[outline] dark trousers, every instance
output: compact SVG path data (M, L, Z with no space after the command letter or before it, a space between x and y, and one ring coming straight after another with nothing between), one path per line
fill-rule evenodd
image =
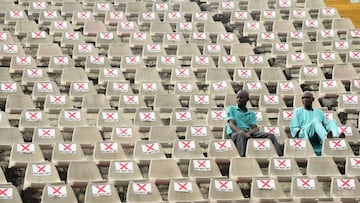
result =
M235 133L231 134L231 138L235 144L239 153L241 157L245 157L246 151L247 140L250 138L267 138L271 140L278 155L281 156L282 156L282 151L278 142L277 141L276 137L272 134L263 132L256 132L252 134L251 133L251 137L246 137L244 133Z

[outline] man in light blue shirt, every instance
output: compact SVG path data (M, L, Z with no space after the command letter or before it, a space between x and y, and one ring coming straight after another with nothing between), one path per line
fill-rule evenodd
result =
M282 156L282 152L280 147L274 135L269 133L260 132L256 124L257 121L255 113L246 107L246 104L249 99L249 93L244 90L240 90L237 94L237 105L233 106L229 106L226 110L227 115L227 119L226 132L227 136L231 138L234 142L240 155L240 156L244 157L246 153L246 146L248 138L267 138L271 140L273 144L275 149L279 156Z
M315 152L318 156L321 155L322 149L322 144L324 140L328 138L339 137L337 124L335 120L327 120L323 111L319 109L313 109L312 105L314 100L313 94L307 90L303 95L302 98L303 107L295 109L291 122L290 126L291 134L294 137L301 138L305 138L309 139L312 145ZM341 134L340 137L344 137L344 134Z

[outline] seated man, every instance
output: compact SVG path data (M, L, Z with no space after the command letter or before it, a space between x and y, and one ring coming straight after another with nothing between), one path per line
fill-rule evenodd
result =
M307 90L303 95L302 98L303 107L295 109L291 122L290 127L292 137L301 138L308 138L310 141L316 154L320 157L322 150L322 144L324 140L328 138L339 137L337 124L335 120L327 120L323 111L319 109L313 109L312 104L314 100L313 94ZM340 137L344 138L344 134L341 134Z
M260 132L256 124L256 117L255 113L246 107L246 104L249 99L249 93L244 90L240 90L237 94L237 105L229 106L226 111L227 115L226 133L234 142L241 157L244 157L246 153L246 146L248 138L267 138L271 140L278 155L282 157L282 152L280 147L274 135L268 133Z

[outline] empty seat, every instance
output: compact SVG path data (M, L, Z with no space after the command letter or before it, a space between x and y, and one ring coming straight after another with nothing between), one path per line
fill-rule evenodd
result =
M132 48L141 48L145 45L148 44L152 44L153 42L153 41L149 33L147 32L132 32L131 34L130 32L129 46Z
M276 151L272 142L268 139L248 139L246 149L246 157L253 157L257 159L261 159L273 157L278 157L278 155Z
M340 174L339 170L332 157L310 157L309 159L308 157L307 169L306 173L308 176L317 177L318 180L328 180L332 177L336 176L340 176ZM328 167L323 167L325 165Z
M25 54L25 53L22 47L19 43L2 43L0 52L1 56L0 58L3 59L11 59L12 56L24 56Z
M121 202L119 195L116 188L112 184L101 182L96 182L94 183L88 183L86 187L84 201L90 203L95 203L100 201L116 203L114 202Z
M216 131L218 130L219 131L223 129L226 125L227 122L226 117L226 110L222 108L215 108L213 109L209 109L207 113L206 122L206 123L210 128L211 130Z
M92 11L87 11L83 10L85 11L74 11L72 16L72 20L70 20L74 23L72 24L79 25L84 25L85 23L86 22L91 21L95 21L95 19L93 15Z
M129 36L132 34L130 33L139 32L139 28L136 22L132 21L122 21L117 23L117 27L116 32L118 36Z
M41 43L51 43L52 41L51 37L46 33L48 32L42 31L36 31L34 32L29 32L27 35L26 41L25 42L25 46L23 47L35 48Z
M36 109L32 110L28 109L21 112L19 123L19 127L20 131L25 132L33 132L34 128L37 127L50 127L50 120L48 119L48 115L42 111Z
M190 97L189 104L189 108L196 112L206 112L211 108L215 108L216 106L215 100L211 98L209 94L192 94Z
M198 202L205 201L204 197L202 195L199 187L196 183L195 181L186 179L184 180L171 180L169 185L168 198L169 202L189 201L194 202Z
M174 56L161 55L163 56L158 56L156 62L156 70L160 72L174 72L174 70L188 70L186 69L182 69L180 61ZM178 77L182 76L183 77L187 79L188 79L190 75L186 71L182 71L185 72L181 75L177 76ZM172 79L174 77L173 73L172 75ZM173 79L170 80L173 81Z
M196 82L174 82L174 88L175 88L174 92L179 98L180 99L186 99L188 100L192 94L199 94L203 92L201 91L200 91L199 87Z
M39 44L38 46L36 58L39 60L49 60L50 57L55 56L62 56L63 54L61 49L58 44L52 43L41 43L43 44Z
M190 68L180 68L180 64L179 67L174 67L171 71L171 76L170 81L171 83L180 82L197 82L198 80L195 75L194 71Z
M46 82L35 82L33 86L32 97L33 100L36 101L44 102L49 94L54 95L60 95L60 91L58 86L57 85L54 81L50 81Z
M34 60L34 58L30 56L13 56L12 58L11 56L10 67L9 72L12 73L23 73L26 68L31 68L36 69L36 60Z
M210 201L222 202L223 201L236 201L241 202L241 200L246 201L241 191L237 182L229 179L224 178L222 179L211 179L210 185L209 188L208 197Z
M284 149L284 157L294 158L294 159L298 160L302 160L303 162L309 157L314 157L316 156L309 140L307 139L296 139L290 138L285 140Z
M250 95L250 99L257 99L263 94L269 94L267 87L264 82L258 81L245 81L244 84L243 89L248 91Z
M219 139L214 140L216 139L210 141L208 146L207 157L212 158L214 158L216 162L220 163L227 162L229 163L232 158L236 158L240 157L236 147L234 143L231 139L223 139L225 140Z
M166 159L165 154L159 142L155 141L143 140L140 140L136 141L133 153L133 158L136 162L141 163L148 163L152 160L157 159Z
M269 175L272 176L277 177L278 180L281 181L279 180L289 181L294 176L301 176L302 174L298 165L294 158L270 158L269 165Z
M350 29L354 29L355 28L353 22L352 23L351 19L347 18L334 18L332 21L331 28L338 31L343 31L343 32Z
M121 82L114 81L114 82L111 81L107 83L106 90L105 94L109 100L119 100L119 96L122 94L133 94L132 88L131 87L129 81L125 81Z
M86 159L85 155L80 145L80 144L72 142L55 142L53 148L52 154L52 158L51 160L54 165L62 167L66 166L67 167L68 166L70 162L77 161L85 161Z
M140 134L138 130L135 127L131 126L116 126L112 128L111 136L111 140L121 142L119 143L126 144L134 144L136 141L141 140Z
M337 97L341 94L346 92L344 85L338 80L321 80L319 86L319 97Z
M154 96L160 94L166 94L165 88L164 87L161 83L160 81L154 82L141 81L139 89L139 94L144 96L144 99L147 99L154 100Z
M89 148L93 148L96 142L104 141L103 140L103 138L101 134L95 126L78 126L74 127L72 135L72 142L79 143L81 146Z
M359 110L360 105L359 104L359 94L353 94L343 93L345 94L340 94L338 98L338 111L348 113L357 113Z
M131 112L135 112L138 110L143 110L150 109L146 104L143 95L133 94L122 94L119 99L118 108L121 112L127 113Z
M86 48L87 48L85 43L85 39L81 33L79 32L70 31L68 32L63 32L62 35L61 39L60 44L61 47L65 47L74 48L74 46L78 46L78 44L84 44L84 51L86 51L85 47ZM89 49L92 48L90 45Z
M152 126L150 129L148 138L153 141L157 141L164 145L168 145L172 146L173 142L178 139L175 128L172 126Z
M139 167L133 160L117 160L115 161L111 161L110 164L107 178L110 183L116 185L121 185L125 186L128 185L129 181L134 180L142 180L144 179Z
M83 28L83 32L84 36L95 36L100 33L100 35L105 36L102 34L107 33L106 35L105 35L108 40L112 37L109 36L112 34L108 34L106 26L102 21L86 21L84 24ZM75 23L76 25L76 22Z
M347 157L346 161L345 170L345 175L351 177L353 176L358 177L360 176L360 160L359 158L355 156L350 156L352 157Z
M176 54L179 59L189 59L194 56L197 56L201 55L200 51L197 45L193 43L189 43L191 44L184 44L178 45Z
M74 187L79 186L84 186L88 184L88 182L92 182L101 181L103 180L101 176L100 172L94 161L78 161L74 162L70 162L68 167L67 176L67 183Z
M325 80L325 78L324 74L319 66L311 65L300 66L299 81L300 84L305 84L309 85L314 84L319 84L321 80Z
M58 123L58 128L62 131L72 131L75 127L86 126L87 126L86 116L85 115L81 110L75 109L62 109L60 112Z
M302 177L297 176L292 178L291 189L290 193L292 197L296 200L301 201L308 201L314 199L314 198L319 201L322 200L331 200L331 198L327 198L319 182L316 178L311 177Z
M159 114L157 111L147 110L139 110L135 112L134 119L134 125L140 129L140 131L149 131L151 125L152 126L159 126L163 125Z
M257 36L258 33L264 32L266 31L265 27L263 23L258 21L246 21L244 26L243 29L243 35L247 37L248 36L252 37Z
M197 125L199 126L189 125L191 126L187 126L186 131L185 138L189 140L193 140L201 142L207 142L215 138L215 137L209 126L205 126Z
M276 138L278 142L278 143L283 144L285 143L285 141L288 137L288 136L285 131L285 128L283 126L271 125L265 125L260 127L260 131L267 133L273 134Z
M177 109L173 111L172 111L170 119L170 125L172 125L176 127L177 131L185 131L186 127L189 126L193 126L200 125L201 121L200 120L196 118L196 113L187 109Z
M103 165L107 166L109 165L111 161L120 160L124 160L128 159L121 144L115 141L102 141L100 142L96 142L95 145L93 155L93 160L99 165Z
M74 60L80 60L85 61L85 60L87 56L91 56L98 55L99 54L97 49L95 48L93 44L87 43L76 43L74 46L73 50L72 57Z
M214 159L209 158L205 158L203 159L191 159L189 163L188 170L188 177L190 180L194 180L197 182L204 182L209 183L211 178L220 178L223 176L222 175L219 168Z
M299 52L295 53L289 53L287 56L286 67L289 68L293 68L300 67L304 65L311 65L312 63L308 54L303 52Z
M111 66L109 60L104 56L99 56L93 55L95 56L89 56L86 58L85 65L85 72L93 73L97 73L106 68L106 69L111 68Z
M14 144L10 153L9 168L16 167L20 167L24 168L26 167L28 163L37 162L41 162L45 161L41 150L38 144L28 143L17 143L19 144Z
M344 139L328 139L324 141L322 147L322 156L325 157L331 157L335 159L336 160L340 159L341 160L345 160L345 158L350 156L354 156L354 154L349 143Z
M149 166L148 179L154 181L159 184L168 183L175 179L179 179L183 178L183 176L177 163L175 159L153 159L155 160L151 160Z
M2 193L1 198L2 196L2 201L7 202L17 203L21 203L23 202L21 197L19 193L17 188L14 185L10 184L1 184L0 186L0 190Z
M82 102L81 106L83 110L84 111L88 113L96 113L100 111L101 109L105 109L110 108L110 103L106 96L102 94L88 94L83 96Z
M356 143L359 139L360 134L358 132L355 128L355 126L349 125L338 125L338 131L341 135L341 133L345 134L345 140L350 144Z
M30 96L28 95L19 95L13 94L15 95L8 95L7 98L5 106L5 112L13 114L13 113L20 114L23 110L28 109L35 109L35 105ZM10 88L14 89L15 85L14 83L3 83L6 88Z
M359 191L359 187L360 185L359 180L353 177L333 177L331 181L330 195L334 198L340 199L341 201L346 202L356 201L358 200L358 196L357 195Z
M276 178L258 177L254 178L253 179L251 185L251 191L250 195L251 199L255 200L259 200L266 201L270 202L275 200L279 201L283 201L287 199L288 199L278 181Z
M97 93L95 88L92 82L71 82L70 85L69 94L69 98L73 101L82 101L84 96L85 98L86 96L87 95L96 95ZM107 100L105 99L107 98L103 97L104 100Z
M130 203L137 202L149 202L147 201L156 202L162 202L162 198L159 191L154 182L150 181L129 181L128 188L126 195L126 201Z
M41 202L42 203L58 203L65 202L72 203L76 203L78 202L76 197L74 191L71 186L63 183L49 183L44 186L44 187L42 191Z
M23 188L24 190L28 188L43 188L45 184L50 183L56 183L60 182L60 178L56 168L52 163L46 162L32 162L27 165L25 173Z
M336 64L342 63L342 60L337 52L333 51L329 51L325 52L322 52L318 53L318 58L317 64L322 67L333 67L335 63Z
M64 56L54 56L50 57L49 62L48 72L53 73L60 73L64 70L62 69L71 68L75 68L75 61L67 55L62 55Z
M29 68L31 69L24 69L22 76L22 85L27 86L34 86L32 85L36 82L42 82L49 81L49 78L47 72L46 73L43 69L39 69L35 68L36 69Z
M23 143L24 141L23 136L20 132L18 128L6 127L2 127L1 129L0 127L0 132L2 135L0 138L1 138L0 147L1 149L5 149L7 150L11 149L13 145L19 143Z
M188 163L190 159L200 159L205 158L203 153L202 149L197 141L193 140L185 139L187 140L175 140L174 143L172 153L172 159L174 159L181 163L183 162L187 162Z
M46 95L45 101L44 104L44 112L51 113L49 114L58 113L64 109L69 109L74 108L74 104L67 95L63 95L57 94L59 95Z
M11 127L10 124L7 114L4 112L0 111L0 128Z
M269 112L277 112L280 110L278 109L284 108L286 107L285 103L282 99L282 98L277 95L264 94L260 96L259 103L259 108L260 110L268 113Z
M163 37L163 44L165 48L177 48L179 44L183 44L187 42L186 41L183 35L184 34L178 33L174 33L170 32L172 33L165 33Z
M99 71L98 80L98 84L101 85L106 85L110 82L125 81L126 81L123 74L122 73L119 68L104 68L100 70Z

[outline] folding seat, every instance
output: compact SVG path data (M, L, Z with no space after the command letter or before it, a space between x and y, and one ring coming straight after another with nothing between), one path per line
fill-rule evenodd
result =
M13 113L20 114L23 110L28 109L35 109L35 105L33 101L29 95L17 95L13 94L15 95L8 95L6 101L5 107L5 111L6 113L15 114Z
M0 190L2 194L1 197L3 202L21 203L23 202L21 197L19 193L17 188L14 185L10 184L0 184Z
M133 160L140 164L148 164L151 160L158 159L165 159L165 153L160 143L156 141L144 140L139 140L135 142L135 144L133 152Z
M49 77L47 73L44 69L38 68L25 68L22 74L22 80L21 82L23 86L31 87L33 86L35 82L46 82L50 81Z
M340 80L321 80L319 86L319 97L337 97L341 94L346 93L345 86L344 88L343 82L342 84Z
M0 59L3 59L10 60L12 56L25 56L25 53L23 47L18 43L3 43L1 44L0 55Z
M76 197L74 191L70 185L61 182L59 183L49 183L45 185L42 191L41 202L42 203L58 203L65 202L72 203L76 203L78 202Z
M157 95L162 94L166 94L167 92L164 87L161 83L160 81L156 82L141 81L139 85L139 95L143 95L145 100L149 100L147 99L153 100L156 94Z
M313 177L303 176L296 176L298 177L293 177L291 183L291 189L290 193L294 200L296 200L300 202L304 202L309 201L316 199L317 201L326 200L332 200L332 198L327 197L325 193L320 184L319 180Z
M193 43L188 43L190 44L179 44L177 48L176 55L178 58L179 59L189 59L193 57L193 56L197 56L201 55L200 51L197 45Z
M308 54L304 52L298 52L294 53L288 53L286 63L286 68L295 68L300 67L306 65L312 65L311 59L310 58Z
M91 56L98 55L98 51L94 46L93 44L89 43L77 43L76 45L75 43L73 50L72 57L74 60L78 60L85 61L86 59L86 57Z
M244 26L243 29L243 35L246 37L255 37L259 34L257 33L265 32L267 32L266 31L265 27L263 23L264 22L254 21L248 20L250 21L246 21Z
M243 195L237 182L226 178L221 178L223 179L211 179L209 189L208 195L208 199L212 202L224 202L228 201L245 202L249 200L245 199Z
M108 68L103 68L99 70L98 80L98 84L101 85L106 85L110 82L117 82L122 81L122 82L126 81L125 77L124 76L120 70L119 68L114 68L110 67Z
M318 180L330 180L330 178L335 176L339 176L341 175L337 166L332 157L309 157L308 159L307 166L306 175L314 177L317 177ZM323 166L328 166L324 168Z
M331 28L338 31L339 32L345 32L350 29L354 29L355 28L353 23L351 19L347 18L334 18L332 21Z
M156 141L160 143L162 146L167 147L172 147L174 141L178 139L178 136L174 127L169 125L165 125L167 126L153 126L151 127L149 132L148 139L152 141Z
M122 160L126 160L128 159L121 144L119 142L113 141L99 141L101 142L96 142L95 145L92 159L96 162L97 165L105 166L109 166L109 165L111 161Z
M171 180L178 179L182 179L183 177L182 172L181 172L176 160L174 159L155 159L150 161L148 175L148 179L158 184L162 184L171 182Z
M317 64L322 67L326 68L327 67L332 67L335 65L333 64L338 64L343 63L342 60L337 52L333 51L328 51L326 52L322 52L318 53Z
M63 54L61 49L58 44L54 43L41 43L43 44L39 44L38 47L36 56L37 60L48 60L53 56L62 56Z
M79 11L74 11L72 16L72 20L71 20L74 25L78 25L83 26L86 22L91 21L95 21L95 19L92 11L86 11L83 10Z
M42 111L38 109L26 109L21 112L19 122L19 127L20 131L25 132L33 132L34 128L37 127L50 127L50 121L47 114Z
M279 182L276 178L268 177L257 177L252 179L251 186L251 191L250 196L252 200L265 201L265 202L278 201L289 201L290 198L286 196Z
M51 161L55 166L66 167L72 162L77 161L85 161L86 157L80 145L80 144L73 142L56 142L54 143L53 144L53 148Z
M43 149L50 148L57 142L63 142L64 140L62 135L58 128L52 127L36 127L34 130L32 138L32 142L35 144L37 144Z
M110 11L106 11L105 14L104 21L105 25L109 25L112 26L116 25L121 22L126 22L127 20L124 12L123 11L119 11L109 10Z
M130 56L122 56L121 62L120 64L120 68L122 72L133 73L137 71L139 69L145 69L146 67L144 60L142 57L143 56L136 55L132 55Z
M106 92L105 94L109 100L116 100L114 101L121 99L118 97L122 94L126 95L127 94L133 94L133 91L130 85L130 83L129 81L125 81L125 79L123 80L119 80L109 81L107 84L106 88ZM120 71L119 75L121 73Z
M212 178L221 178L223 177L219 168L217 164L213 158L208 158L198 159L194 158L190 160L188 168L188 176L189 180L195 181L198 183L209 183Z
M106 182L97 182L93 183L88 183L86 188L85 193L84 201L91 203L100 202L98 201L111 202L121 202L119 195L116 188L113 185Z
M347 157L354 156L354 154L349 143L348 143L346 139L328 139L324 141L322 147L322 156L325 157L331 157L335 160L345 160L346 158Z
M173 5L172 5L168 2L155 2L152 4L151 11L158 13L160 18L163 18L165 13L165 12L169 11L173 11Z
M69 48L73 48L79 44L85 44L85 38L82 34L81 32L75 31L65 31L67 32L63 32L61 36L60 45L62 47Z
M61 6L61 16L69 18L71 18L73 14L75 11L79 11L83 10L82 4L80 2L74 1L69 1L67 2L63 2Z
M97 56L93 55L95 56L87 56L85 62L85 72L90 73L98 73L103 69L108 68L106 69L111 68L110 61L105 57L107 56Z
M339 80L340 80L345 84L349 84L355 79L357 79L357 73L352 64L344 63L346 64L334 64L332 71L332 79Z
M338 99L338 109L336 109L340 112L351 113L355 113L359 112L360 105L359 104L359 94L354 94L344 93L340 93Z
M94 148L95 143L98 142L103 141L103 138L101 134L98 129L94 126L77 126L73 129L72 138L72 142L74 142L80 144L82 147L87 148Z
M321 82L319 81L325 80L325 76L323 72L319 66L313 65L305 65L300 67L299 79L299 83L302 84L310 85L313 84L318 84Z
M81 110L77 109L62 109L60 112L59 118L58 121L58 127L60 131L72 131L75 129L74 128L82 126L83 127L88 125L86 119L86 115Z
M30 56L12 56L11 59L10 64L10 68L8 71L11 73L20 73L24 72L25 69L29 68L35 69L37 68L36 64L36 60L34 60L34 58Z
M151 108L146 105L144 98L144 96L136 94L122 94L119 99L118 105L118 109L122 112L127 113L135 112L138 110L150 110Z
M205 202L208 200L205 200L203 196L199 187L195 181L187 179L182 179L184 180L171 180L169 185L168 196L168 201L173 203L176 202L184 201L195 202Z
M38 23L41 25L50 25L52 21L56 21L63 20L63 19L58 10L51 10L51 8L48 10L44 10L40 11L39 17L38 19ZM74 22L73 20L72 22Z
M218 163L230 163L231 159L240 157L236 147L234 143L231 139L212 139L214 140L210 140L207 151L207 157L212 158Z
M19 9L17 10L7 10L6 15L5 13L4 23L7 25L12 25L19 21L28 21L28 17L24 10Z
M176 139L173 146L172 151L172 159L176 160L179 163L189 163L190 158L191 159L200 159L205 158L204 155L203 150L200 145L199 141L187 139L183 140L180 140Z
M71 82L70 85L69 94L69 98L74 101L82 101L84 96L87 95L93 95L97 94L96 90L92 82ZM64 76L64 71L63 74Z
M216 106L215 100L212 99L209 94L193 94L190 96L189 103L189 108L194 111L197 112L206 112L211 108L215 108Z
M257 74L253 68L235 68L233 74L233 81L235 81L239 82L240 86L242 86L243 87L245 82L250 82L259 81L258 75Z
M134 180L144 180L142 173L140 170L139 166L132 160L118 160L114 161L111 161L110 164L107 179L108 177L108 182L117 186L118 185L128 185L128 182Z
M98 16L101 17L105 16L106 12L111 11L115 10L114 9L113 4L108 2L95 2L93 8L93 12L94 16Z
M329 7L323 6L325 7L319 8L318 18L322 20L324 22L332 22L333 19L336 19L341 18L341 17L337 9L335 8ZM307 2L307 4L310 4L312 2ZM310 9L312 8L316 8L314 7L310 7ZM321 3L320 0L319 2Z
M312 146L309 140L307 139L288 138L288 139L285 140L284 149L284 157L294 158L296 161L301 162L306 162L307 158L310 157L316 157Z
M27 35L25 43L25 47L34 48L36 48L39 44L44 43L52 43L53 40L52 40L51 36L48 35L47 32L43 31L33 31L35 32L31 32L27 33Z
M45 99L44 106L44 112L52 114L54 113L58 113L62 110L65 109L69 109L74 108L74 104L67 95L63 95L57 94L59 95L47 95Z
M224 33L220 33L217 35L216 44L224 45L225 49L229 49L233 44L238 44L240 43L238 37L233 33L228 32Z
M286 158L288 157L282 158L276 158L272 157L274 158L270 158L269 165L269 174L271 177L275 177L280 181L289 181L294 176L302 176L302 174L298 165L295 159L293 158Z
M308 35L304 32L299 30L300 31L290 31L287 36L286 41L286 42L291 43L294 45L302 45L302 43L306 41L310 41L310 39Z
M238 25L242 27L243 27L246 22L248 21L252 21L253 19L249 12L245 10L238 10L236 11L232 11L230 15L230 25Z
M195 55L191 57L191 62L190 67L196 72L204 72L209 69L216 68L215 62L214 61L212 57L207 56L203 56L199 54L200 55Z
M162 40L164 48L177 48L179 44L186 44L186 41L184 35L181 33L175 33L169 32L171 33L165 33Z
M256 46L261 47L270 46L274 43L279 43L280 41L279 37L278 37L277 33L273 32L262 32L258 34L256 41Z
M186 127L185 139L190 140L198 141L200 143L204 142L208 142L213 139L215 139L215 136L211 130L209 126L197 125L191 125Z
M51 56L49 60L48 71L50 73L61 73L64 69L69 68L75 68L75 62L71 57L67 55L62 55L64 56Z
M54 164L44 161L46 162L36 162L28 163L26 169L24 179L23 190L27 189L28 188L38 188L36 189L43 188L46 184L51 183L57 183L61 181L57 170Z
M264 159L268 159L272 157L278 157L278 154L277 154L273 144L270 139L267 139L262 138L258 139L250 139L247 141L246 152L246 157L253 157L262 162Z
M196 2L179 2L179 12L185 15L186 16L188 16L195 12L200 12L201 10L199 6Z
M162 198L158 189L154 182L147 180L141 181L137 181L133 180L135 181L129 181L128 185L128 189L126 195L126 201L130 203L141 202L163 202Z
M66 182L69 184L74 187L87 185L88 182L91 182L102 181L103 179L101 175L99 170L94 161L75 161L69 163L67 174L67 178Z
M17 167L24 168L30 163L35 162L41 162L45 161L41 150L38 144L28 143L18 143L13 145L10 154L9 164L9 168Z
M102 36L102 37L106 36L104 37L108 40L111 39L111 35L113 34L109 34L107 31L107 28L105 24L101 21L86 21L84 22L83 31L83 35L86 36L96 36L100 33L103 33ZM107 34L104 35L104 33L105 33Z
M293 23L292 21L291 23L291 19L289 16L289 20L281 20L275 21L273 22L272 31L279 34L280 35L284 35L284 36L289 32L297 31Z
M196 116L195 112L188 109L180 108L172 111L170 119L170 125L174 126L176 127L176 131L185 131L188 125L189 126L194 126L201 125L202 121L196 118Z
M257 80L253 81L245 81L243 87L243 89L248 91L250 94L250 99L256 99L260 97L260 95L267 94L269 94L267 87L264 82Z
M0 128L4 128L11 127L8 116L5 112L0 111Z
M195 44L199 47L204 49L204 51L206 47L205 46L206 44L210 44L211 43L211 39L208 33L202 32L196 32L192 30L187 29L188 33L183 32L181 33L185 36L189 35L189 38L188 43L191 44ZM178 26L183 27L188 24L181 24ZM213 50L216 51L216 48Z
M122 22L118 22L116 32L117 36L129 36L133 33L139 33L140 31L140 30L136 22L132 21L120 21Z
M102 109L110 108L110 104L108 99L102 94L89 94L83 96L82 103L81 105L83 110L88 113L97 113Z

